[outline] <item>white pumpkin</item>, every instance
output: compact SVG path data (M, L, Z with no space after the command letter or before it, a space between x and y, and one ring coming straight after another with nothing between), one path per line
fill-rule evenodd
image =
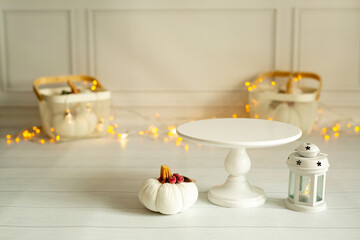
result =
M80 137L85 136L90 134L94 131L97 120L97 119L96 115L92 112L83 111L75 117L72 116L70 112L66 112L65 115L61 114L56 115L54 118L53 123L56 133L60 135L60 136L69 137Z
M312 128L317 116L316 110L317 106L316 102L314 103L293 103L291 104L287 103L283 103L279 104L273 112L273 119L277 121L285 122L299 127L303 131L303 136L307 136L311 132Z
M163 183L158 179L147 179L142 185L140 189L138 194L140 202L147 208L152 211L157 212L164 214L174 214L185 211L193 205L196 201L198 197L198 190L194 182L171 183L167 182ZM164 168L168 168L169 173L170 169L164 165L162 167L162 173ZM161 173L160 179L163 179L163 175Z

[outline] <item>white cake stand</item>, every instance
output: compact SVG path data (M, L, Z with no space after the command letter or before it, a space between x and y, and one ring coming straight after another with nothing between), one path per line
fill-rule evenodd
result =
M257 119L226 118L228 119L210 119L190 122L179 126L177 130L178 135L188 141L195 143L220 147L230 148L230 151L225 160L225 168L229 175L225 183L221 185L214 186L208 192L208 200L215 204L226 207L255 207L263 204L266 199L264 192L261 188L250 185L246 177L251 167L251 161L246 151L246 148L255 148L276 146L291 142L301 137L301 131L298 127L288 124L280 122Z

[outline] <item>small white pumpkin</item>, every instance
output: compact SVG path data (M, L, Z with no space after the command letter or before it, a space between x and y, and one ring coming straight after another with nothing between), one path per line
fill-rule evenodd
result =
M155 212L159 212L163 214L175 214L179 212L183 212L192 206L196 201L198 197L198 190L195 184L191 179L185 178L185 181L181 183L172 183L166 182L171 175L170 169L167 165L162 165L161 170L160 179L148 179L144 182L140 188L138 196L140 201L144 206L150 210Z
M68 137L79 137L86 136L90 134L94 131L96 125L97 119L95 113L87 111L82 112L75 117L74 118L68 109L65 114L59 114L54 117L53 123L56 133L61 136Z

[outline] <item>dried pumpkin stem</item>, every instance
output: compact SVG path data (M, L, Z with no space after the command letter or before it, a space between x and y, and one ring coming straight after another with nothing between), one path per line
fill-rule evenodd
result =
M160 177L159 181L162 183L165 183L170 176L171 176L171 172L170 168L166 165L161 165Z

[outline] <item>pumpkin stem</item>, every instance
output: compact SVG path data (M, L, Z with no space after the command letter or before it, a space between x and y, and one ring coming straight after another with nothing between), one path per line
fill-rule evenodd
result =
M159 180L161 183L165 183L170 176L171 176L171 172L170 168L166 165L161 165L160 177Z

